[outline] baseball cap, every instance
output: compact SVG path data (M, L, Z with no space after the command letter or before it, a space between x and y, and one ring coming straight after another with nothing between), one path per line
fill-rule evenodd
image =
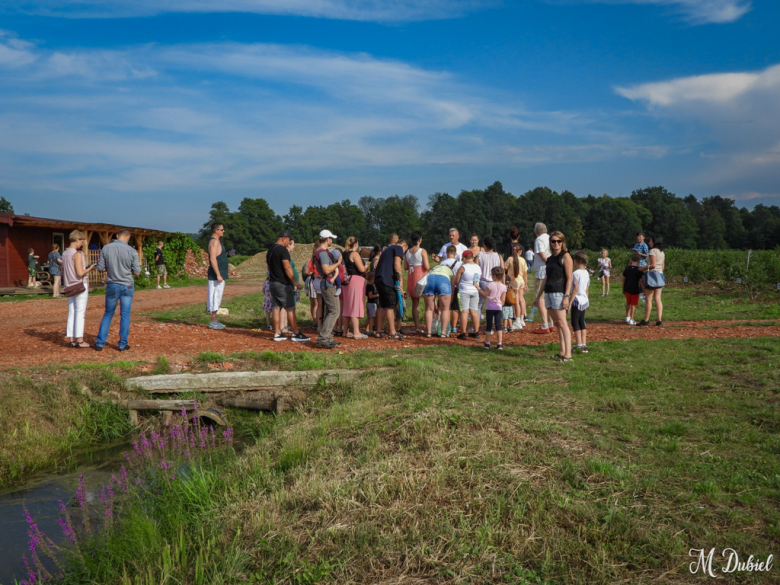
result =
M332 233L328 230L322 230L319 234L320 239L321 238L331 238L336 239L337 237L336 235Z
M470 250L466 250L461 254L462 258L470 257L473 256L473 252Z

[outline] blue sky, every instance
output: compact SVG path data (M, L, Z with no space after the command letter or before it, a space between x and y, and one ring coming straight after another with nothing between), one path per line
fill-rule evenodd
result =
M780 204L780 42L776 33L780 3L770 0L224 0L21 0L0 4L0 194L13 202L18 212L194 232L204 222L212 202L223 199L234 209L243 197L264 197L280 215L292 206L413 193L424 204L432 192L482 188L499 179L515 195L540 185L584 195L629 195L633 189L659 184L680 195L731 196L741 205Z

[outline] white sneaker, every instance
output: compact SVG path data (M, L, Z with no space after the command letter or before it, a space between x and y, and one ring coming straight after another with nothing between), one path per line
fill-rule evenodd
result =
M634 326L637 324L635 320L631 319L629 322L629 325Z
M163 287L159 285L155 288L160 289L164 288Z
M210 329L221 330L226 329L226 326L217 320L218 321L210 322L208 326Z
M172 288L168 285L166 284L162 287L165 289L169 289Z
M631 317L625 317L625 320L626 324L630 324L631 319L629 318Z
M639 297L641 301L645 302L646 300L644 293L641 293Z

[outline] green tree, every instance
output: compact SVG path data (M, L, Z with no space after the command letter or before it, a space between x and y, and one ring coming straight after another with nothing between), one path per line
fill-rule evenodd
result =
M12 204L7 200L4 197L0 196L0 212L13 213L14 213L14 209Z
M551 190L547 187L538 187L525 193L518 198L518 213L520 220L515 224L521 231L522 237L526 243L532 243L534 238L533 229L536 222L543 222L547 227L549 233L558 230L565 234L568 248L575 249L582 245L584 234L583 220L580 216L581 209L572 205L576 198L569 192L565 192L565 197Z
M640 205L644 206L652 214L652 221L643 227L649 234L662 236L666 245L685 248L695 248L698 240L698 227L696 219L686 206L684 201L662 187L658 186L632 191L631 200Z
M422 213L420 217L423 235L432 251L436 246L440 246L448 241L449 228L457 227L458 218L458 207L457 200L453 197L446 193L437 192L429 196L427 209Z
M273 212L265 199L259 198L244 198L241 203L237 212L232 215L232 222L230 226L232 233L232 244L239 254L252 255L268 249L276 241L278 233L282 230L283 223L281 218Z
M226 248L230 249L234 247L232 229L233 214L230 211L226 203L219 201L212 204L208 221L204 223L202 228L198 233L197 243L205 250L212 232L211 227L214 223L221 223L225 228L225 235L223 238L223 242Z
M593 198L593 202L589 202L585 230L584 246L591 250L598 250L602 248L626 248L627 242L633 241L637 232L642 230L642 226L650 222L652 217L649 211L628 198L613 198L605 195L600 198Z

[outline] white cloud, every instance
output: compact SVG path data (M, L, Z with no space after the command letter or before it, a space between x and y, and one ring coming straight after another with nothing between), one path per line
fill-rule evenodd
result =
M620 158L656 158L664 153L625 136L603 117L576 112L527 110L512 96L470 85L450 74L363 54L343 54L303 47L262 44L219 43L171 46L138 46L119 51L97 49L50 52L30 45L34 60L0 77L0 190L92 194L120 193L253 192L259 185L350 183L358 172L439 165L527 167L540 164Z
M498 0L83 0L76 2L69 0L27 0L16 3L15 9L29 13L72 18L135 17L175 12L191 13L230 12L303 16L319 18L382 22L403 22L458 17L482 7L496 4Z
M753 191L741 193L726 195L726 197L731 199L735 201L749 201L759 199L780 199L780 193L761 193Z
M750 0L583 0L587 2L615 4L632 4L668 6L671 11L679 15L688 22L695 25L728 23L738 20L745 14L751 10L752 5Z
M17 68L26 66L32 63L36 58L32 51L33 47L32 44L18 39L12 36L7 32L0 30L0 68Z
M736 72L701 75L616 88L617 94L647 106L651 114L661 121L671 120L670 130L679 141L679 136L688 135L695 139L702 150L701 159L713 161L701 177L710 184L726 181L761 181L765 184L776 183L780 177L777 172L780 167L780 65L775 65L758 72Z

